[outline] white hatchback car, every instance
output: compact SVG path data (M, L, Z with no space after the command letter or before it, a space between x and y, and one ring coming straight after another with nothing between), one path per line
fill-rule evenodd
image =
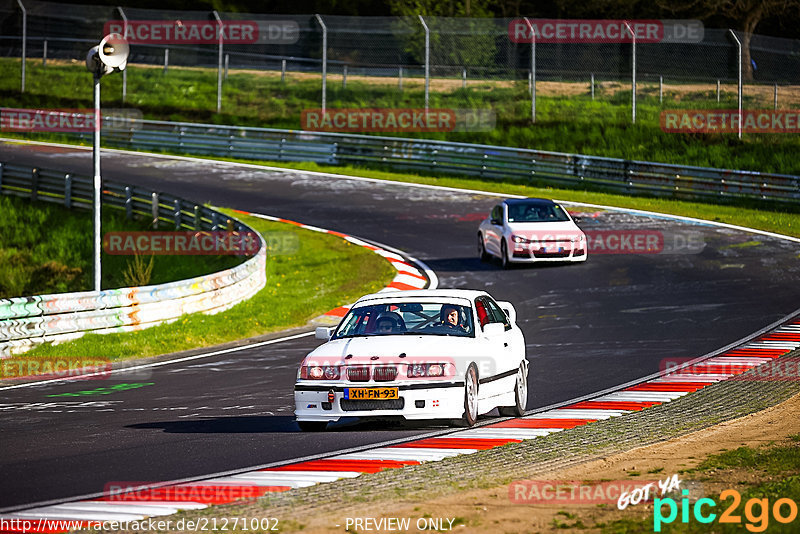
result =
M503 415L523 415L526 406L528 365L523 334L515 322L516 312L510 303L496 301L484 291L437 289L370 294L358 300L336 328L317 328L316 337L328 341L310 353L301 363L294 390L296 419L301 429L307 431L322 431L328 423L345 417L374 418L400 416L406 419L447 419L464 426L472 426L480 416L498 407Z
M482 261L486 261L492 256L499 257L504 269L514 262L539 262L543 261L580 262L587 260L588 246L586 236L563 207L551 200L534 198L525 199L507 199L494 206L489 216L481 222L477 236L478 240L478 252Z

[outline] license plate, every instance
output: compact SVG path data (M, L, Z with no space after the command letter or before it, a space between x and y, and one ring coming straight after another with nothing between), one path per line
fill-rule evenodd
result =
M384 388L344 388L344 398L352 400L391 400L399 398L398 388L394 387L388 387Z

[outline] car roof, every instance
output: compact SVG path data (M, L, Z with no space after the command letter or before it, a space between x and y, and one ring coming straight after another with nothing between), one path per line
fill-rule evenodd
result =
M522 204L527 205L533 205L550 206L555 204L554 200L539 198L526 198L522 199L507 199L502 201L508 205L518 205Z
M485 291L479 290L451 289L425 289L421 290L397 291L376 293L363 296L358 299L357 303L361 303L365 301L380 300L411 300L423 298L433 298L446 300L457 299L466 299L472 301L475 297L488 295Z

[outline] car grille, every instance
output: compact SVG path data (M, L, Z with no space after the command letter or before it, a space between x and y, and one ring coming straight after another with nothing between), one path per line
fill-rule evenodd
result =
M571 251L567 250L568 251L556 252L552 252L534 251L534 257L539 258L565 258L571 256Z
M388 400L362 400L340 399L340 406L343 411L365 411L388 410L402 410L404 407L404 398Z
M396 367L392 366L387 366L385 367L376 367L374 370L374 379L377 383L377 381L392 381L396 379L398 371Z
M351 367L347 369L347 376L350 381L357 382L364 382L369 381L370 377L370 368L366 366L360 367Z

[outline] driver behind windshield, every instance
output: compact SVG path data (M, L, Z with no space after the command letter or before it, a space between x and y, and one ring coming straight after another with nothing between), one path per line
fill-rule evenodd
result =
M444 305L441 310L440 317L440 325L446 329L456 331L462 332L466 331L466 328L460 324L458 307L450 305Z

